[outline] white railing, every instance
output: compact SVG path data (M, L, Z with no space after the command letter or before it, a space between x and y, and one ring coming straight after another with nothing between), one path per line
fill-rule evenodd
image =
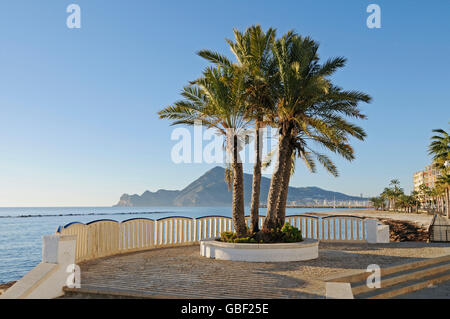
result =
M146 250L157 247L165 247L194 244L204 239L219 237L223 231L234 231L231 218L222 216L207 216L194 219L187 217L169 217L156 220L141 218L132 219L121 222L110 220L99 220L87 224L73 223L59 228L58 232L62 235L76 235L76 258L77 262L130 252ZM312 238L322 241L364 242L367 237L365 223L363 218L352 216L336 216L320 217L304 215L286 216L286 221L301 230L303 238ZM259 222L261 226L265 216L259 216ZM246 221L247 225L249 218L247 215Z

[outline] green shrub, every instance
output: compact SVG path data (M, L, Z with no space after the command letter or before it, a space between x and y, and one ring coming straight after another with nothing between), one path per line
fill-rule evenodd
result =
M286 241L289 242L299 242L303 240L302 237L301 231L297 228L293 226L286 222L284 226L282 227L281 232L284 233Z
M227 242L234 242L234 241L237 237L236 233L232 232L222 232L221 234L220 241Z
M257 243L257 242L254 238L250 237L244 237L240 238L236 238L234 239L234 243Z
M288 223L284 223L286 224L280 229L272 229L250 234L248 237L244 237L238 238L235 232L223 232L218 240L222 242L237 243L282 243L299 242L303 241L301 231Z

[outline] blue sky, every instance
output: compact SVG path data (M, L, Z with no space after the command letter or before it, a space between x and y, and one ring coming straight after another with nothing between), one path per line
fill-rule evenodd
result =
M156 1L52 0L40 1L4 0L0 7L0 206L106 206L114 204L122 193L141 193L147 190L180 189L215 165L197 164L173 164L170 159L170 151L175 142L170 140L172 129L167 121L158 120L157 111L178 99L181 88L189 81L198 77L205 64L194 52L207 47L231 55L224 39L232 37L233 27L243 30L253 24L260 24L265 29L273 25L281 34L291 29L320 41L320 57L344 56L348 58L347 66L334 77L336 83L345 88L365 91L373 97L373 103L362 106L369 119L361 123L368 133L366 142L354 142L357 159L350 164L333 156L340 171L340 177L336 179L320 169L317 174L310 174L299 163L291 184L295 186L316 186L349 194L370 196L379 193L392 178L398 178L408 193L412 187L412 174L430 162L426 150L433 127L448 129L450 92L450 46L449 1L250 1ZM73 2L81 6L82 28L77 30L66 28L66 7ZM366 25L366 8L371 2L381 6L382 29L368 29ZM244 168L250 173L251 165Z

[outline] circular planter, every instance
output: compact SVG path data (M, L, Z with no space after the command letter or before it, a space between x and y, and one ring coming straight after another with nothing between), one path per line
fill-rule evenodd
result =
M318 241L313 239L306 239L302 242L294 243L266 244L229 243L216 241L215 239L209 239L200 242L200 252L201 256L223 260L257 262L279 262L302 261L314 259L318 258Z

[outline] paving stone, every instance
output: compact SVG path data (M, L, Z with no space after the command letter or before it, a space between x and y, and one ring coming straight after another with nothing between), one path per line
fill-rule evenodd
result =
M142 295L173 296L185 298L325 298L325 280L332 275L337 275L353 270L365 270L369 264L377 264L383 267L450 254L450 245L437 243L411 243L369 244L320 243L319 259L309 261L278 263L252 263L217 260L200 257L199 246L177 247L151 250L142 252L105 258L81 263L81 286L92 287L97 289L131 291Z

